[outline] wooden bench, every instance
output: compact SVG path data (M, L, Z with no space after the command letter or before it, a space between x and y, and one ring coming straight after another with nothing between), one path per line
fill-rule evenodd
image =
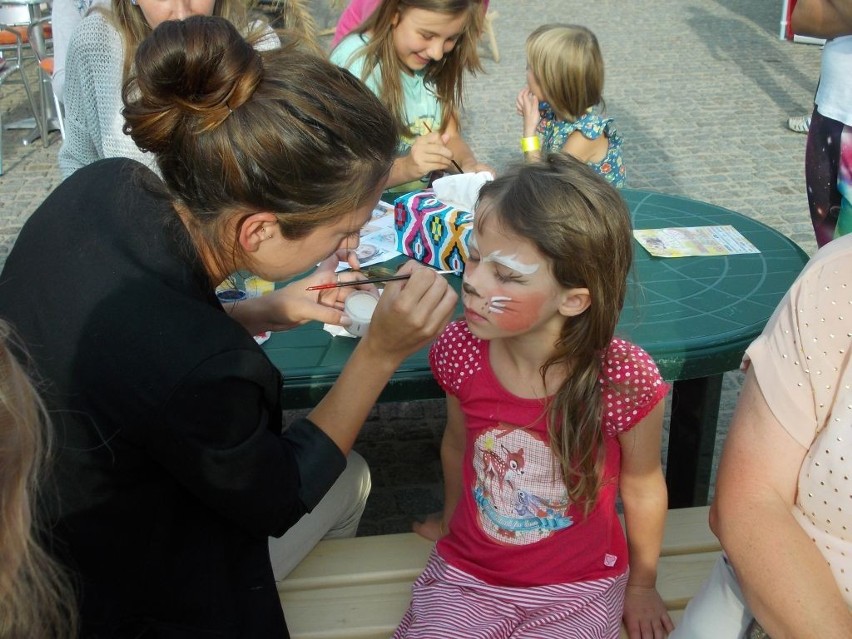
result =
M411 585L425 565L433 544L411 533L321 541L307 558L278 586L292 639L388 639L408 606ZM669 510L657 582L658 589L676 623L682 615L683 609L708 575L720 552L720 545L707 524L708 507Z

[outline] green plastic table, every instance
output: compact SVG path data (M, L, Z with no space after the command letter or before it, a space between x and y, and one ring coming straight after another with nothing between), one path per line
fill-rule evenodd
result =
M622 189L636 229L731 224L760 250L759 254L673 258L654 258L635 242L634 269L626 302L616 333L640 345L654 357L664 378L673 383L673 391L666 476L670 507L702 505L707 503L723 373L738 368L746 346L760 333L770 315L809 258L794 242L770 227L732 211L691 199L634 189ZM302 408L314 406L333 384L354 347L356 340L343 337L332 338L317 322L274 335L264 345L267 354L284 376L283 393L285 407ZM407 401L444 396L431 375L425 348L409 357L389 382L378 401ZM454 286L460 287L460 277L449 276Z

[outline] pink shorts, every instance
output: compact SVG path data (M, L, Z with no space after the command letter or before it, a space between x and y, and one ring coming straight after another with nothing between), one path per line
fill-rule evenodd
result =
M449 565L433 550L427 566L412 588L412 601L393 637L397 639L431 639L452 637L456 639L552 639L556 637L567 639L618 639L620 630L628 573L599 580L521 588L490 585Z

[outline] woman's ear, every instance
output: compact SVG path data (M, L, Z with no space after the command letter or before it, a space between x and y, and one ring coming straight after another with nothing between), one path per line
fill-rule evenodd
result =
M559 312L564 316L569 317L579 315L591 306L591 297L588 288L572 288L566 290L563 294L562 300L559 306Z
M265 240L272 238L275 234L279 232L276 215L270 213L254 213L242 219L238 224L237 235L238 242L243 251L247 253L252 253L258 251Z

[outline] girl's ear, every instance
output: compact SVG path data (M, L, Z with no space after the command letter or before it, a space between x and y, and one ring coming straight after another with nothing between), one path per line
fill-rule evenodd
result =
M259 250L262 242L272 237L278 230L277 219L275 215L271 213L254 213L242 219L237 230L237 239L240 246L245 253L253 253Z
M570 317L579 315L591 306L591 297L588 288L572 288L565 291L558 309L563 316Z
M401 11L397 10L394 14L391 20L391 24L392 28L398 27L397 26L401 17Z

